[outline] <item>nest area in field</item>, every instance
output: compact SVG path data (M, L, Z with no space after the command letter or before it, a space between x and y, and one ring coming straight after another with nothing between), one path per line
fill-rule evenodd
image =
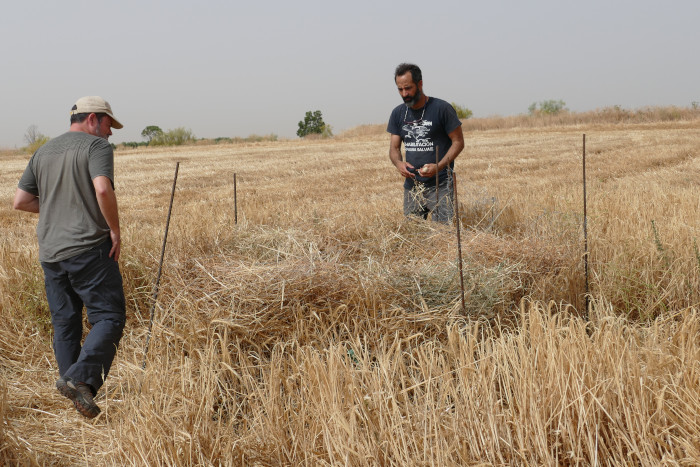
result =
M442 333L447 322L462 317L460 273L457 258L457 242L453 228L421 221L406 220L398 230L377 234L382 239L364 239L348 242L307 232L264 228L249 229L222 243L219 252L194 257L180 253L166 265L159 297L160 308L166 310L163 319L196 321L198 329L205 329L213 322L235 328L250 341L315 340L326 334L380 333L388 331ZM462 237L464 286L466 311L473 318L493 318L498 314L513 313L522 297L537 294L542 282L554 283L571 261L566 252L536 240L512 240L481 231L466 231Z

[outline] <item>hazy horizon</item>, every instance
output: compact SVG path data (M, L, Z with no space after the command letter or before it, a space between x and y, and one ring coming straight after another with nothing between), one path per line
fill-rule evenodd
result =
M31 0L4 5L0 24L3 70L0 76L3 110L0 125L0 148L22 147L27 128L35 124L41 133L54 138L68 129L69 109L80 96L99 95L108 100L125 129L114 131L111 142L142 141L141 131L150 124L166 130L184 126L201 138L276 134L281 138L296 138L297 124L308 110L320 110L335 134L359 125L385 123L393 107L401 103L393 81L393 68L402 61L416 62L423 70L425 93L469 107L476 117L524 114L533 102L562 99L573 112L618 105L626 109L671 105L686 107L700 100L698 55L700 2L672 1L662 4L646 0L578 3L557 1L509 2L438 1L428 4L411 0L398 4L360 0L349 6L319 1L280 2L238 5L228 2L138 2L130 0L115 4L98 1L61 4Z

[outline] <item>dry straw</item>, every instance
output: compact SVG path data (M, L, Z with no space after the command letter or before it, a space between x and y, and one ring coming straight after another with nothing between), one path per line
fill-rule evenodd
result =
M586 129L590 194L591 327L580 318L585 288L581 270L580 124L466 131L466 149L458 161L466 307L475 319L465 319L461 309L454 228L402 218L401 183L387 161L386 171L357 169L376 166L389 141L366 130L334 140L269 142L116 152L116 182L123 224L122 268L128 301L128 323L114 366L97 401L104 411L95 421L84 420L52 387L57 376L34 234L36 218L9 209L15 185L27 160L21 155L0 158L0 194L6 201L0 211L0 464L41 465L525 465L694 465L700 463L700 362L699 271L695 243L698 236L699 121L598 124ZM168 198L167 188L174 160L182 161L177 194L146 372L139 368L148 324L147 311ZM234 222L232 176L235 167L239 183L239 223Z

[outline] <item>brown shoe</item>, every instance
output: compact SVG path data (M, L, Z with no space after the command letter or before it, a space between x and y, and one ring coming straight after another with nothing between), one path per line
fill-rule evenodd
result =
M61 394L69 399L73 402L76 409L80 414L88 418L94 418L101 412L100 408L95 404L90 386L82 382L74 382L70 379L66 380L61 377L56 383L57 388Z

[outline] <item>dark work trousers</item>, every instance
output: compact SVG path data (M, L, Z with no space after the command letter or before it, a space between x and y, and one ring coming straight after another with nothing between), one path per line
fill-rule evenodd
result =
M125 301L122 280L118 264L109 254L112 240L108 239L100 245L76 256L59 262L41 262L45 277L45 286L52 319L54 334L53 346L60 376L91 385L95 393L101 387L108 373L115 355L125 324ZM91 328L82 345L82 314L84 304Z
M436 196L436 186L421 185L417 181L413 189L408 189L404 188L404 202L403 207L405 216L417 216L427 220L428 214L432 214L432 220L436 222L445 223L451 222L454 213L453 196L452 177L451 174L439 180L438 192Z

